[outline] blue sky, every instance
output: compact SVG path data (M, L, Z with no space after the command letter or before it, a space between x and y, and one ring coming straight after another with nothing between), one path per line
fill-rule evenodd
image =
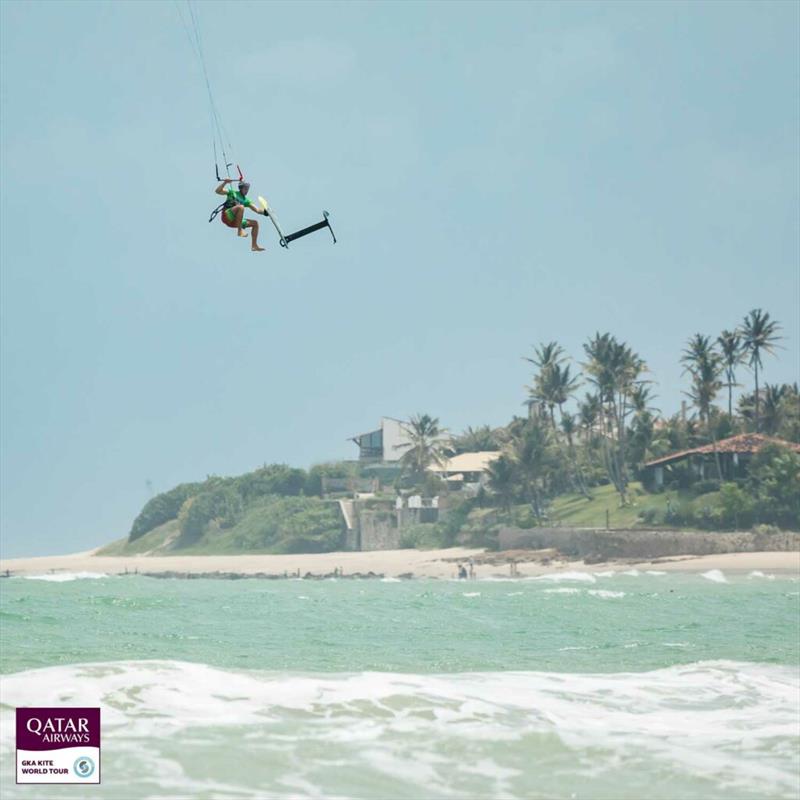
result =
M266 253L254 254L219 222L205 223L215 203L208 104L203 79L174 2L6 2L0 3L1 296L2 552L6 556L82 550L124 535L149 493L212 474L237 474L274 460L301 466L356 455L348 436L373 428L380 417L432 413L451 429L506 422L521 410L530 376L523 358L537 342L556 339L577 359L588 336L607 329L631 344L649 363L662 411L675 412L687 387L677 360L688 336L734 327L751 308L763 307L784 325L785 349L765 364L767 382L798 380L800 212L798 3L778 3L196 3L214 94L238 159L257 193L269 198L286 230L304 227L328 208L340 243L321 232L283 251L265 228Z

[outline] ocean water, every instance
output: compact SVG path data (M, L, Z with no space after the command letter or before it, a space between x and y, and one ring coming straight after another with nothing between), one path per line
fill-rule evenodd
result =
M0 580L0 778L3 798L97 797L130 800L141 798L538 798L665 798L796 798L800 790L800 582L788 576L601 571L516 580L446 581L165 580L83 574ZM101 706L103 719L102 786L96 787L14 785L14 706Z

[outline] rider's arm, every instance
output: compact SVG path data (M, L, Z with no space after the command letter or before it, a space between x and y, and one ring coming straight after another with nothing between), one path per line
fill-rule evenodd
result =
M224 195L228 194L225 188L226 184L233 182L233 179L227 178L222 180L222 181L216 189L215 193L219 195Z

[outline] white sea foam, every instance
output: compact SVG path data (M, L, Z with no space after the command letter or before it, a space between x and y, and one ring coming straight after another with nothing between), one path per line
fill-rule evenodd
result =
M758 570L754 570L749 573L748 576L749 579L756 578L763 578L769 580L775 580L776 576L773 574L766 574Z
M606 571L595 572L592 574L596 577L612 577L617 573L613 570L608 570Z
M622 591L600 590L590 590L586 590L589 595L605 598L619 598L624 597L626 593Z
M716 583L728 583L727 579L723 572L717 569L713 569L706 572L701 573L701 577Z
M583 590L579 588L569 587L560 587L556 588L551 588L542 590L542 594L581 594Z
M391 577L385 577L380 579L380 582L387 583L401 583L402 581L401 579L394 577L389 576Z
M481 592L466 592L461 594L465 597L477 597L481 595Z
M646 573L645 574L653 576L663 576L668 574L666 571L648 570L644 572Z
M624 571L621 574L626 576L637 577L641 574L639 570L634 568L630 570Z
M35 580L55 582L67 582L76 580L91 579L99 579L112 577L105 573L85 572L60 572L58 573L51 573L39 575L27 575L22 577L28 580Z
M575 582L596 583L596 579L593 574L587 572L571 571L557 573L551 573L527 578L524 580L547 582Z
M454 789L465 764L470 764L470 796L530 797L530 782L561 781L541 786L542 796L556 796L571 780L578 796L590 796L589 785L598 789L596 796L613 796L613 787L625 783L631 796L643 796L653 770L660 774L661 797L669 796L669 779L677 786L694 785L693 796L711 796L701 788L721 787L714 795L792 797L799 790L797 717L800 712L800 685L795 668L721 661L690 664L645 673L577 674L534 672L488 672L432 675L379 673L316 675L223 670L200 664L165 661L138 661L47 668L6 675L0 688L0 745L5 759L13 758L14 706L102 706L105 757L104 782L109 796L332 797L353 794L342 789L341 776L350 772L376 788L371 796L461 796ZM237 765L265 765L256 769L231 770L230 760L210 756L235 752ZM548 771L534 771L538 753L549 762ZM25 796L12 785L8 797Z

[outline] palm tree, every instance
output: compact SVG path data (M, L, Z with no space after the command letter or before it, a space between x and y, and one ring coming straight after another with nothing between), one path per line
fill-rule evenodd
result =
M685 365L684 374L688 372L692 378L692 389L685 393L692 401L698 411L701 423L705 425L708 437L716 445L714 434L711 425L711 411L713 402L723 385L721 379L723 371L723 358L715 349L709 337L698 333L689 340L680 361ZM715 446L714 451L718 474L718 477L722 477L719 455Z
M510 508L517 488L518 480L517 470L510 456L503 454L488 464L487 470L489 486L497 495L504 511L508 512Z
M563 349L557 342L553 341L548 343L544 343L534 349L534 357L523 359L537 367L538 372L534 377L533 385L529 388L529 409L537 404L541 410L547 409L550 416L551 425L555 430L554 408L558 403L556 398L558 381L553 382L553 372L558 369L566 358Z
M733 331L723 330L717 339L717 343L720 349L721 355L726 377L726 385L728 389L728 415L732 417L732 388L739 385L736 382L735 368L743 362L742 340L738 331Z
M634 464L640 465L651 452L651 448L655 438L655 419L654 412L659 410L651 405L654 398L650 387L642 383L634 387L631 393L631 403L634 414L631 427L631 435L629 453L629 460Z
M561 431L565 436L567 440L569 458L574 471L578 490L586 499L591 499L575 446L574 441L578 427L575 415L568 413L562 411L560 423Z
M610 478L620 496L621 505L627 504L627 490L628 478L626 460L626 420L633 411L631 400L633 391L644 382L641 376L647 370L645 361L626 344L618 341L609 333L597 334L583 346L588 360L583 364L590 382L594 385L601 404L601 421L603 425L603 439L606 468Z
M570 365L562 366L559 363L550 370L545 382L549 400L559 407L560 415L563 419L564 411L564 405L575 392L580 384L580 377L570 375Z
M782 437L791 442L800 443L800 392L798 389L798 385L795 381L794 385L784 384L784 396L782 401L783 413L779 433Z
M496 432L488 425L484 425L477 428L469 427L459 435L452 438L449 444L453 451L457 453L491 451L497 450L499 446Z
M777 433L783 421L785 414L785 400L789 395L789 386L786 384L780 385L773 385L765 384L763 388L764 400L762 418L762 426L766 433L773 435Z
M583 401L579 402L578 406L578 410L581 428L587 441L591 438L598 421L602 412L602 406L598 395L594 394L586 393Z
M742 349L748 360L749 365L754 369L755 381L755 428L757 433L760 429L759 408L759 368L763 368L761 356L762 352L774 355L776 344L782 337L777 334L781 327L777 321L771 320L768 312L764 312L760 309L753 309L745 318L741 329L742 341Z
M684 374L688 372L692 377L693 385L691 391L686 393L697 408L702 422L708 422L712 403L722 386L721 377L723 370L723 358L715 349L709 337L698 333L689 340L680 361L685 365Z
M520 483L532 505L535 516L539 518L544 516L543 500L547 485L547 471L553 466L550 451L550 434L548 428L539 421L530 421L509 442L507 455L514 467Z
M446 460L446 441L447 431L439 426L439 419L426 414L419 414L411 417L408 423L403 423L402 426L407 438L407 442L397 445L397 449L406 450L401 459L401 465L404 472L409 473L416 479L420 479L431 464L442 466Z
M536 404L541 409L547 409L549 421L553 432L555 442L561 452L566 468L567 480L574 488L588 498L588 494L574 456L574 449L570 443L568 452L564 452L556 423L554 408L558 406L562 424L565 416L564 407L579 385L579 378L571 374L571 366L563 363L568 359L562 348L555 342L550 342L535 348L535 358L526 360L538 367L538 371L534 376L533 386L529 388L529 404Z

